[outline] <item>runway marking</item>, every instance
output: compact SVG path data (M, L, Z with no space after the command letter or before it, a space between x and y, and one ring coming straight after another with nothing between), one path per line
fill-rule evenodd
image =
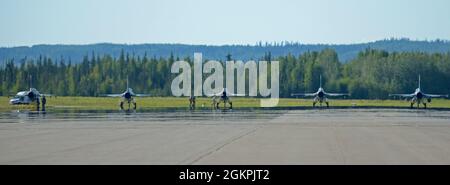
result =
M256 128L253 129L249 131L225 141L225 142L218 146L216 145L206 150L207 152L201 155L187 164L190 165L191 165L212 154L220 150L226 146L238 140L255 132L259 129L265 126L263 125L257 125ZM183 164L186 160L190 160L188 159L187 159L178 164Z
M253 123L256 127L249 131L237 136L225 141L221 144L215 145L204 151L207 151L205 152L190 162L187 162L188 160L194 158L192 157L184 160L177 164L187 164L191 165L216 152L217 152L226 146L244 137L256 132L259 129L269 125L272 125L274 121L275 120L279 119L285 115L286 115L286 113L282 113L282 114L276 116L269 119L267 119L267 123Z

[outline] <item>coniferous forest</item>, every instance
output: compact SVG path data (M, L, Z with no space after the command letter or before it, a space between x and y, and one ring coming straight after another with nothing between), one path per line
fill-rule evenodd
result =
M292 92L315 92L319 86L319 75L323 76L323 86L327 92L350 92L351 98L360 99L387 99L389 93L412 93L418 85L418 74L422 77L421 89L428 93L450 93L450 52L444 53L408 52L390 52L368 48L358 53L356 57L346 63L340 62L337 52L332 49L326 49L319 51L309 51L297 56L289 54L284 56L273 58L269 51L264 57L257 60L276 60L280 62L280 97L289 97ZM125 90L127 77L129 78L130 85L136 93L148 93L158 96L172 96L170 89L172 79L178 75L170 73L171 66L175 61L184 60L192 63L193 57L180 58L172 55L166 58L160 58L144 56L135 56L122 51L118 58L110 55L98 55L94 53L84 56L81 62L66 61L63 57L59 60L43 57L36 59L22 59L18 61L11 59L4 61L4 65L0 69L0 95L5 96L13 95L17 92L28 89L30 83L42 93L47 93L59 96L97 96L101 94L120 93ZM238 60L231 55L227 55L227 59Z

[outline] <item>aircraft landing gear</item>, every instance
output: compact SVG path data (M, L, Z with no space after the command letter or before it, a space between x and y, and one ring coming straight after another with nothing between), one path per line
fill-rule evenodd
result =
M218 109L220 109L220 103L224 102L223 103L223 108L224 110L227 109L227 104L231 105L230 106L229 109L232 109L233 108L232 103L231 101L227 100L221 100L213 102L213 108Z
M425 110L427 107L426 103L423 103L424 107Z
M137 103L133 100L129 101L127 101L128 107L127 111L128 110L131 110L131 104L133 104L133 110L136 110L137 106ZM121 101L119 105L121 110L125 110L124 107L124 101Z
M326 105L328 109L329 107L329 102L326 102Z

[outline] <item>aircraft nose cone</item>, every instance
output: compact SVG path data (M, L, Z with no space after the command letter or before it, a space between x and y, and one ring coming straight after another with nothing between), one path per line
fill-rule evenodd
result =
M318 95L319 97L323 97L324 95L324 93L323 92L319 92Z
M422 98L423 96L423 94L419 92L418 94L417 92L417 98Z
M129 93L125 93L124 97L125 95L125 99L126 97L127 99L131 98L131 94Z

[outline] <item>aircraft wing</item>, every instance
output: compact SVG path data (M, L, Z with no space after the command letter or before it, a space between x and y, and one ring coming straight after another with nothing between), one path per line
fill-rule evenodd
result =
M207 97L217 96L221 96L222 94L222 92L218 93L212 94L206 94Z
M246 95L244 94L239 94L227 93L227 96L241 96L242 97Z
M311 96L316 96L316 93L292 93L291 96L302 96L306 97Z
M443 97L448 98L448 95L443 95L429 94L423 94L427 97L432 98L445 98Z
M110 97L120 97L123 95L121 94L102 94L99 96Z
M137 94L134 96L139 97L149 97L152 95L148 94Z
M241 96L242 97L246 95L244 94L237 94L227 93L227 96L231 96L229 97L234 96ZM223 92L219 93L213 94L207 94L208 97L215 96L222 96Z
M49 94L40 94L40 96L45 96L48 97L53 96L55 95Z
M345 93L325 93L325 95L330 96L335 96L333 97L342 96L348 96L351 94Z
M393 96L404 97L410 98L414 96L415 96L414 92L413 94L389 94L389 96Z

